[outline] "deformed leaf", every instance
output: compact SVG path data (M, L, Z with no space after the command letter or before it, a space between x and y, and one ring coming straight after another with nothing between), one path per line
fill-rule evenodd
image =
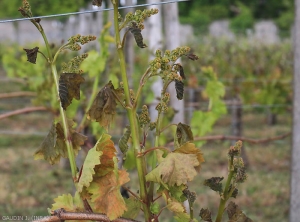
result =
M129 126L127 126L125 131L123 135L120 139L118 144L120 149L123 154L127 154L126 153L129 147L128 144L127 144L130 137L131 131Z
M178 99L181 100L183 99L184 91L184 83L182 81L175 79L175 84L176 94Z
M65 139L64 132L63 128L60 123L55 123L57 124L53 124L48 134L34 155L34 159L44 159L53 165L54 164L59 162L61 157L66 158L68 157L66 141ZM77 155L81 145L83 145L84 141L88 138L87 137L79 133L77 133L73 128L72 130L73 121L69 119L68 123L69 127L69 130L71 134L71 139L74 152L75 155Z
M103 153L100 158L100 160L101 164L96 166L95 170L98 177L101 176L103 176L109 173L114 170L114 157L116 157L116 149L114 145L114 143L111 139L110 140L111 136L107 134L103 134L99 140L97 142L95 146L96 150L101 152Z
M80 99L80 84L84 82L85 81L83 77L79 74L73 73L62 73L59 80L59 95L61 103L61 107L62 106L64 110L72 103L72 99L74 98L78 100Z
M232 192L231 196L231 197L236 198L238 194L238 189L234 187L234 190L232 191L232 183L229 187L228 191L229 193Z
M79 193L76 192L74 197L70 194L64 194L54 199L54 204L53 202L51 210L55 210L63 208L65 210L69 212L79 212L83 210L84 208L82 201L80 198Z
M234 202L230 201L227 207L227 212L229 220L229 222L254 222L244 214Z
M190 126L182 123L178 123L177 125L175 141L177 141L179 146L187 142L193 141L194 140L192 131Z
M211 211L209 209L205 209L201 208L199 216L203 219L201 220L203 220L207 222L212 222Z
M170 153L156 168L146 175L146 180L164 184L168 184L170 186L185 184L193 179L197 174L195 167L200 164L195 154Z
M141 29L138 28L136 24L137 23L132 23L132 27L129 28L130 32L134 35L135 40L138 46L138 47L143 48L147 47L147 46L143 41L143 37L141 33Z
M209 187L214 191L218 192L220 194L223 192L222 183L219 183L225 178L223 177L213 177L204 181L204 185Z
M105 175L94 180L89 186L88 191L91 195L91 200L95 209L96 210L107 215L111 221L123 215L123 213L127 210L125 202L120 192L120 186L128 182L129 180L128 173L123 170L119 170L119 180L116 179L116 175L113 171Z
M205 161L202 153L200 149L196 147L194 143L190 143L188 142L184 144L179 148L174 150L174 153L191 154L195 154L199 163L195 168L198 171L196 172L200 172L201 167L201 163L203 163Z
M90 119L94 120L104 127L107 128L116 112L116 107L117 105L114 93L114 87L111 81L103 87L97 95L90 109L87 114L88 114L88 119Z
M102 4L102 0L93 0L92 3L94 5L100 7Z
M87 187L89 186L93 179L93 175L95 174L95 169L94 171L95 166L100 164L100 157L102 154L102 152L97 150L96 147L92 147L94 148L90 149L85 159L81 173L81 175L77 184L77 189L80 193L85 185L85 187Z
M182 203L179 202L171 199L168 199L168 201L167 208L171 211L177 213L182 213L186 210L185 209L182 204Z
M36 47L32 49L26 49L24 48L25 53L26 51L27 57L27 61L32 62L30 63L36 64L37 52L38 54L39 47Z

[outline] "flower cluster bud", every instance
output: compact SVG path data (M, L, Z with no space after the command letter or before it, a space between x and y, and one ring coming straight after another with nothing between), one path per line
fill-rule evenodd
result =
M146 9L142 11L140 10L136 10L135 13L129 12L125 17L125 21L128 25L129 23L129 27L133 25L133 23L135 24L138 29L143 30L144 28L144 27L143 23L146 18L158 13L158 9ZM118 17L119 22L123 21L122 20L121 18L119 19Z
M162 98L162 101L167 104L168 104L168 103L170 99L170 95L168 92L164 94Z
M237 141L235 145L230 147L228 151L228 155L231 157L238 156L241 154L242 141Z
M80 69L80 65L82 61L88 57L88 55L89 54L85 53L80 56L77 56L73 58L67 63L63 62L62 65L62 72L67 73L83 73L83 70Z
M156 122L150 122L149 128L151 129L149 130L154 130L156 127Z
M166 111L167 113L168 107L166 103L162 101L163 102L158 103L155 109L159 112L165 113Z
M33 16L31 11L31 7L28 1L27 0L23 0L22 4L22 8L21 6L18 10L22 15L24 17L25 17L29 18Z
M148 109L149 108L145 105L143 105L141 114L139 115L139 119L141 127L143 127L149 124L150 122L150 117Z
M131 88L129 91L130 95L130 99L133 104L135 101L135 95L133 90Z
M83 36L79 35L81 34L77 34L73 36L68 39L68 46L67 48L73 51L77 51L81 49L81 46L79 44L83 45L91 41L94 41L96 38L96 36L91 35Z

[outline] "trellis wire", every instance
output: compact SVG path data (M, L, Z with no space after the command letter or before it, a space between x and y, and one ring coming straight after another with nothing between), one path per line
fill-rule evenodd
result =
M35 19L49 18L56 17L64 16L77 15L81 14L92 13L108 11L113 10L113 8L108 8L104 9L94 10L89 10L81 12L75 12L67 13L57 14L42 16L38 16L27 18L21 18L4 20L0 20L0 23L4 23L20 21ZM138 5L128 6L119 7L118 9L122 9L133 8L151 6L156 5L160 5L173 3L186 2L191 0L172 0L174 1L169 1L154 3L142 4Z

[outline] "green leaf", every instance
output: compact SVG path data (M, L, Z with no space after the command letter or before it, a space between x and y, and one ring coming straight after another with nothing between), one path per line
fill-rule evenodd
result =
M178 123L177 126L176 132L175 143L176 144L179 146L187 142L193 141L194 140L192 131L190 126L182 123Z
M169 192L171 196L172 197L178 201L181 202L185 201L187 199L183 193L183 189L184 190L186 189L186 185L176 186L177 185L173 186L170 186L169 188Z
M150 209L151 213L156 214L158 214L160 211L160 207L159 203L155 202L152 202L150 206Z
M226 209L226 210L228 214L229 221L227 222L254 222L244 214L235 203L231 201L228 205Z
M88 112L88 119L90 119L94 120L107 129L108 126L113 119L114 116L116 112L116 107L117 105L114 93L114 87L110 81L109 83L104 86L97 95L89 111Z
M174 216L174 219L179 222L196 222L198 221L194 218L192 221L191 219L189 215L190 214L184 213L186 212L182 212L180 213L176 213L176 216Z
M77 190L80 192L82 192L83 187L89 187L89 186L93 179L93 175L95 174L95 169L94 171L95 166L100 164L100 158L103 153L102 152L97 150L96 147L96 146L89 150L89 151L85 159L82 170L81 175L77 184Z
M192 180L197 174L195 167L199 165L196 155L192 154L170 153L156 168L146 175L146 181L152 181L157 183L166 184L170 186L186 184L187 182Z
M142 205L142 203L134 197L132 197L132 196L124 200L126 204L127 210L122 216L122 217L131 219L135 219L138 215L141 209ZM150 208L151 210L151 207Z
M80 212L84 210L84 205L83 207L82 201L78 192L76 192L74 198L73 198L71 194L64 194L54 199L54 204L53 202L51 210L55 210L63 208L65 210L69 212Z
M62 73L59 80L59 95L61 103L61 107L62 106L64 110L72 103L72 99L74 98L78 100L80 99L80 84L84 82L85 81L83 77L79 74L73 73Z

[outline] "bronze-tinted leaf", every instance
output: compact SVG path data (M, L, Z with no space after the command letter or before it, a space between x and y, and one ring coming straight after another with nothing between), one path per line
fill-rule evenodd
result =
M102 4L102 0L93 0L92 3L94 5L100 7Z
M192 131L190 126L182 123L178 123L176 131L175 143L177 140L178 145L180 146L186 143L194 140Z
M227 210L226 209L230 222L254 222L244 214L235 203L231 201L229 204L228 203Z
M112 120L116 112L116 105L117 105L115 97L114 87L111 81L103 87L97 95L89 111L88 112L88 119L91 119L97 121L102 126L106 128L107 128L109 124Z
M73 73L62 73L59 80L59 95L61 103L61 107L62 106L64 110L72 103L72 99L74 98L78 100L80 99L80 84L84 82L84 78L79 74Z
M191 54L186 55L189 59L194 61L199 59L200 58L196 55L191 53Z
M222 183L219 183L225 178L223 177L213 177L204 181L204 185L209 187L214 191L218 192L220 194L223 192Z
M32 49L26 49L24 48L25 53L26 51L27 57L27 61L32 62L30 63L36 64L37 52L38 54L39 47L36 47Z
M183 99L184 91L184 83L182 81L175 79L175 86L177 97L180 101L181 100Z
M143 48L147 47L147 46L143 41L143 37L141 33L141 28L140 30L134 22L132 25L133 26L129 28L130 32L134 35L135 40L138 46L138 47Z

